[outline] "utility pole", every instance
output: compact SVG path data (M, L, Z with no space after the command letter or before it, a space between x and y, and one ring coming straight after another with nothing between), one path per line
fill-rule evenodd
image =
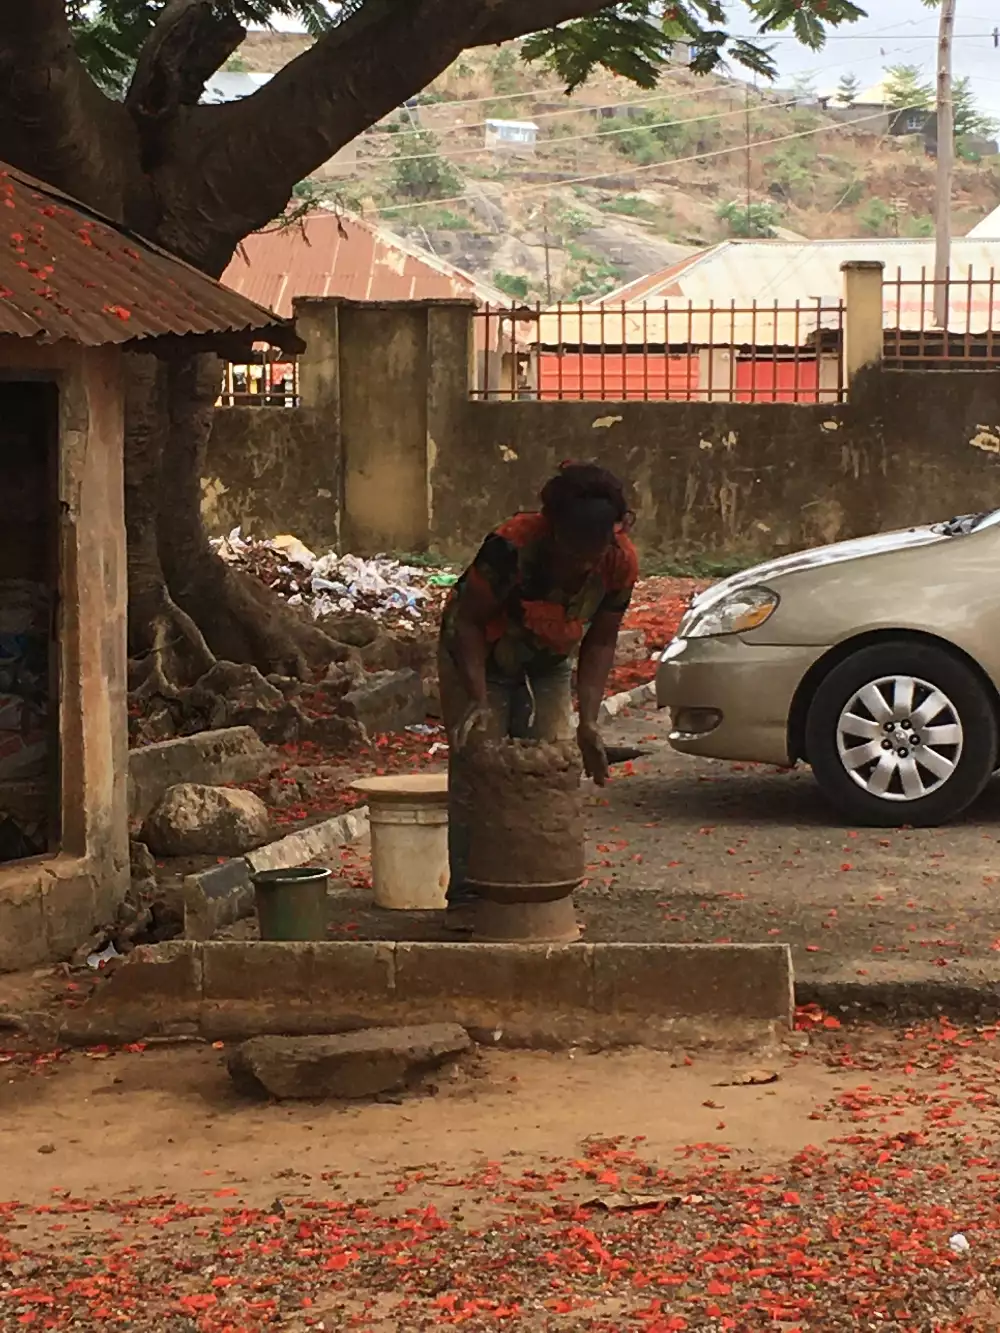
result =
M952 50L955 15L955 0L941 0L938 46L936 107L937 139L936 228L934 319L937 326L946 331L949 307L947 279L950 265L950 215L954 153L954 114L952 84Z
M552 293L549 232L548 225L548 205L547 200L543 205L543 226L546 296L548 305L552 305Z

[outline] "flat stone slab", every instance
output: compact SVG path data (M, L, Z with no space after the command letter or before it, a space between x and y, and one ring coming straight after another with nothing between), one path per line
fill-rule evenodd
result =
M468 1033L456 1024L429 1024L423 1025L364 1029L336 1035L254 1037L231 1052L227 1064L236 1087L249 1093L285 1099L339 1098L348 1099L366 1098L414 1086L421 1077L472 1046Z
M183 783L214 785L248 782L265 775L277 765L276 757L250 726L243 726L206 731L134 749L129 752L128 782L130 818L145 818L170 787Z

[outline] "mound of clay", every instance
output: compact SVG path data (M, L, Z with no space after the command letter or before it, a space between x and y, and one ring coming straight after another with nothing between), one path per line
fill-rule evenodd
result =
M470 834L468 880L484 889L491 898L502 901L546 901L565 896L583 876L585 867L581 784L582 764L576 744L508 740L474 746L468 753L469 780L468 819Z

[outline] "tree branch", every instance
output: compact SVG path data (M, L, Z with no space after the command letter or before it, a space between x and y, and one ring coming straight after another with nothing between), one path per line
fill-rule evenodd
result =
M126 106L135 117L148 121L158 120L182 105L197 105L208 80L236 50L246 35L246 28L231 14L219 14L212 0L170 0L141 51L126 99Z
M92 81L75 52L64 0L0 0L0 157L84 199L113 217L121 217L124 175L134 159L129 140L128 119L123 109L109 100Z
M584 18L611 7L609 0L492 0L487 0L482 7L482 23L478 43L484 45L497 44L552 27L572 19Z
M286 66L254 95L222 107L194 107L188 120L178 123L171 161L179 162L167 234L159 233L162 242L218 276L239 240L282 213L296 183L308 176L350 141L437 77L466 48L503 40L608 7L608 0L369 0L358 11ZM196 199L188 193L191 180L205 182Z

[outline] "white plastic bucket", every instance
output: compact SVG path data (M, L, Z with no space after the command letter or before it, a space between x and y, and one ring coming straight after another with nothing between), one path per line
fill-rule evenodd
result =
M372 858L372 878L375 903L382 908L400 910L436 910L444 908L449 878L447 834L448 820L447 807L397 801L384 803L373 800L369 806Z

